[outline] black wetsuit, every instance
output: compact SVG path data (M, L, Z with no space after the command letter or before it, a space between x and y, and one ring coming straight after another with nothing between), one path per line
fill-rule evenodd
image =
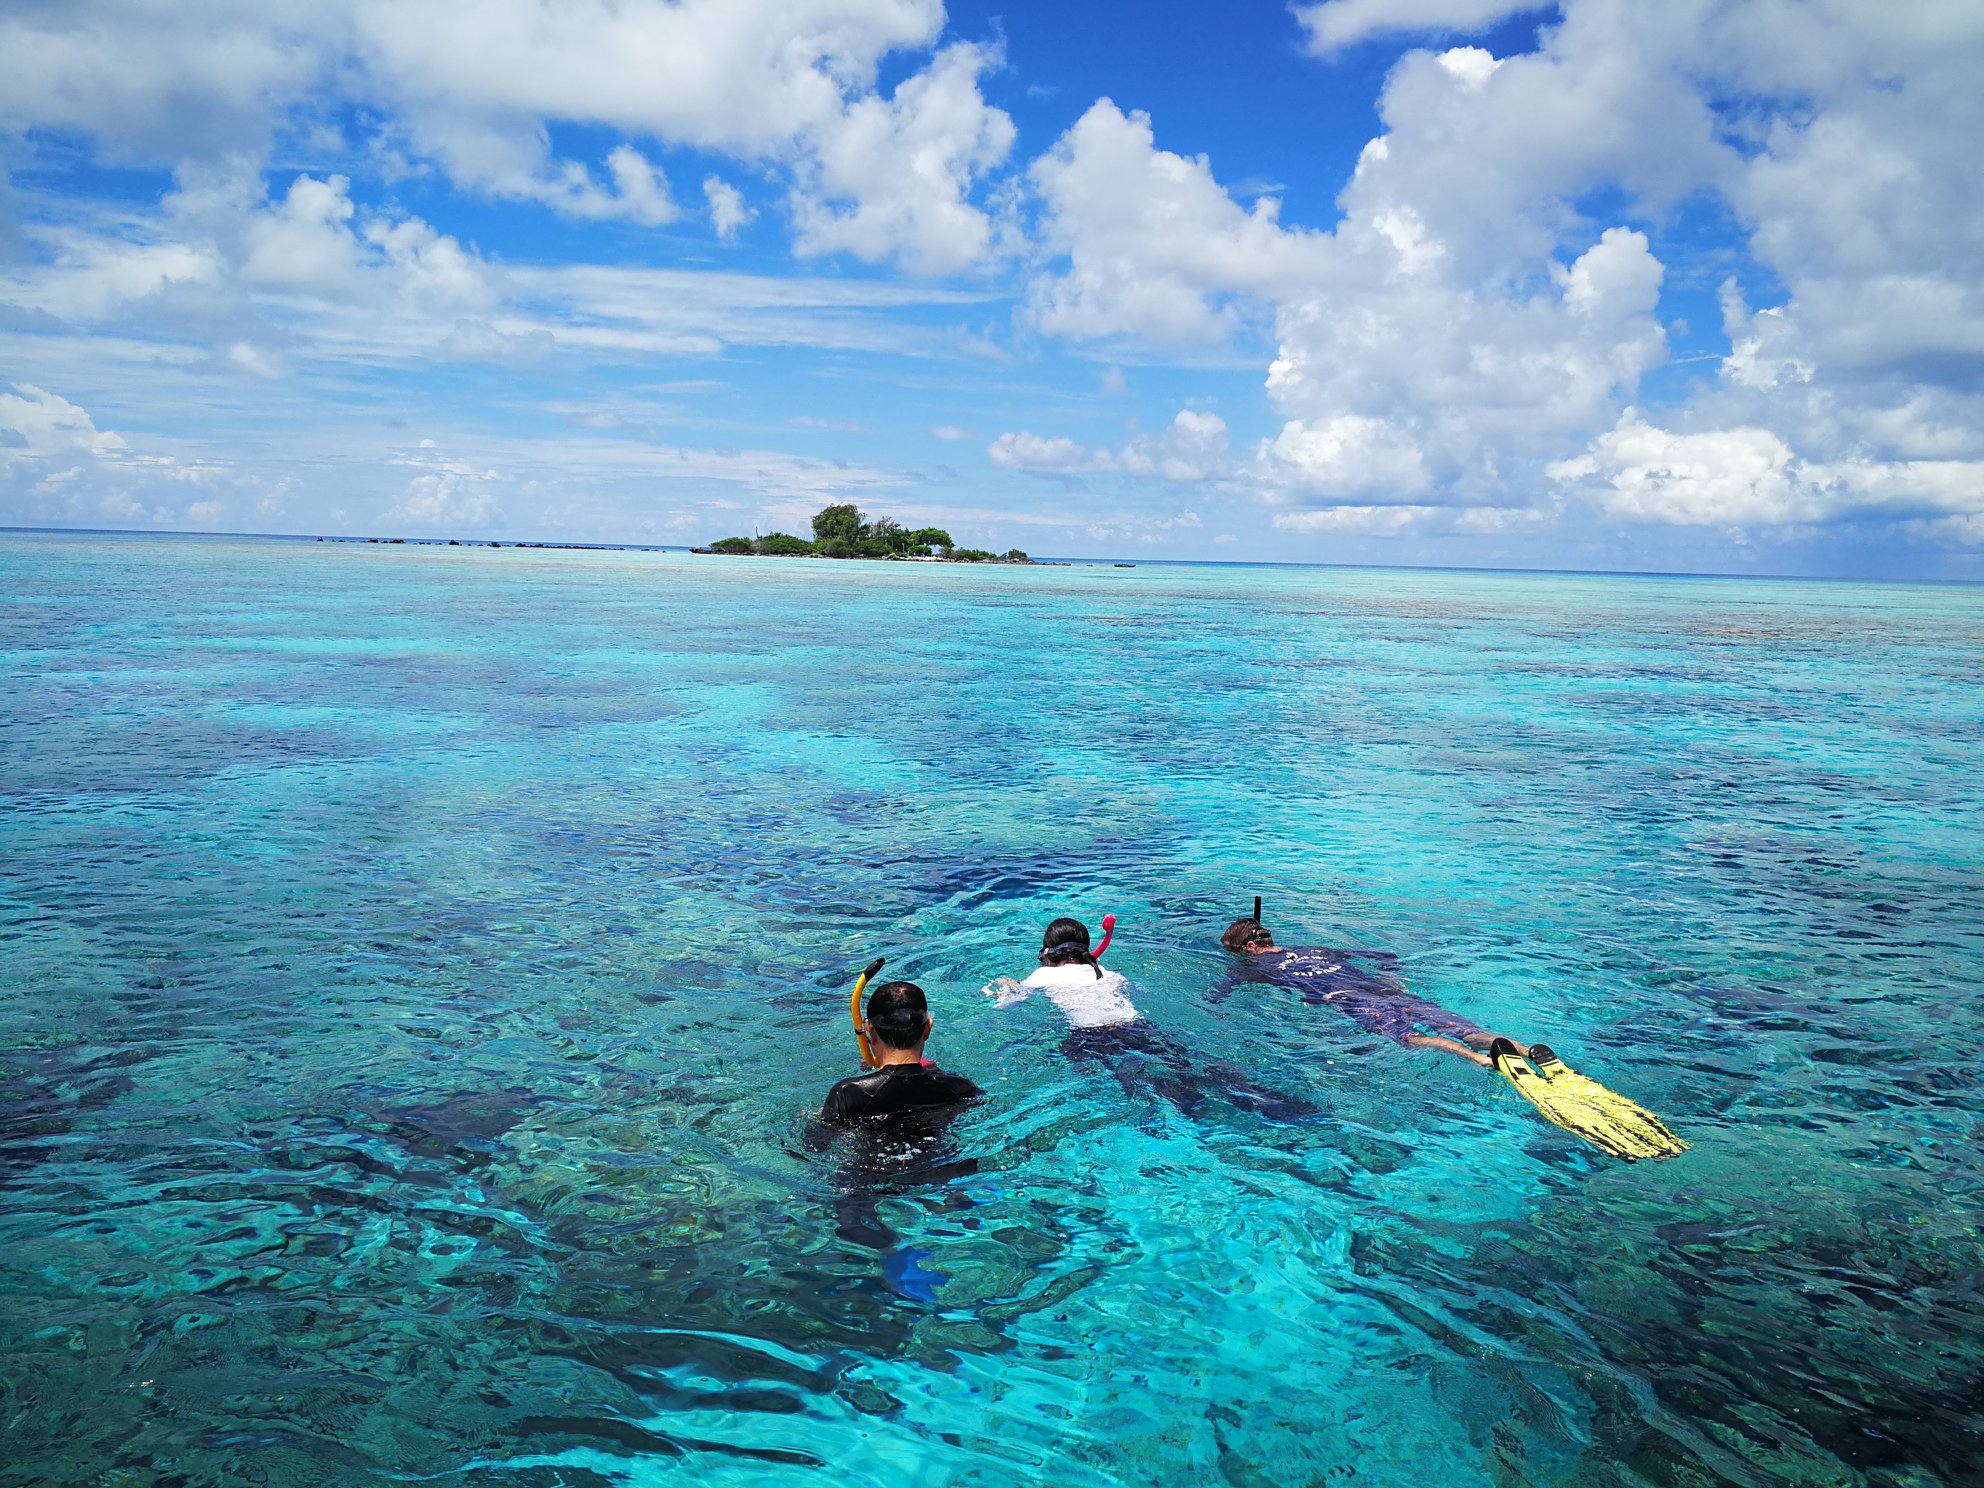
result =
M984 1092L965 1076L944 1072L933 1064L890 1065L843 1079L831 1087L816 1121L809 1128L808 1145L820 1150L848 1139L830 1128L854 1128L857 1143L836 1174L835 1231L842 1238L889 1255L899 1239L882 1219L877 1202L882 1197L941 1184L978 1171L976 1159L958 1159L945 1138L949 1119Z
M1241 981L1264 982L1296 990L1305 1003L1330 1005L1367 1031L1407 1046L1415 1035L1437 1035L1464 1042L1485 1034L1474 1022L1406 991L1394 972L1399 959L1390 952L1341 950L1324 947L1280 948L1244 956L1231 970L1212 1000L1220 1001ZM1355 964L1361 958L1380 968L1376 975Z
M845 1078L830 1088L820 1113L821 1120L837 1125L913 1112L933 1113L955 1107L983 1095L981 1088L964 1076L944 1072L932 1064L897 1064Z

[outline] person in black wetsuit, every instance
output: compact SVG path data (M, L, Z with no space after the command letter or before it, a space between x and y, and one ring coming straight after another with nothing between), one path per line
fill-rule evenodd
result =
M881 1216L878 1201L884 1197L934 1187L977 1170L976 1159L958 1159L943 1140L950 1118L984 1092L969 1078L944 1071L921 1057L934 1023L923 990L913 983L898 980L875 988L868 997L864 1030L880 1068L837 1081L826 1096L808 1145L824 1147L833 1141L826 1128L852 1128L856 1134L855 1147L836 1174L836 1233L843 1239L879 1252L884 1278L891 1289L921 1302L933 1302L946 1274L925 1268L928 1250L899 1247L899 1238ZM956 1196L949 1203L969 1202Z
M1465 1018L1406 991L1396 974L1397 957L1389 952L1342 950L1323 947L1284 948L1275 944L1271 930L1251 916L1232 922L1221 936L1221 944L1240 958L1213 998L1219 1002L1241 981L1264 982L1297 990L1304 1002L1330 1005L1369 1032L1411 1048L1439 1049L1486 1068L1493 1062L1485 1051L1498 1036ZM1517 1042L1517 1050L1527 1056L1527 1048ZM1375 972L1357 963L1368 962Z
M912 982L896 981L879 986L869 995L864 1028L881 1067L837 1082L827 1094L819 1119L834 1125L919 1113L927 1117L947 1112L982 1095L981 1089L966 1077L941 1071L935 1064L924 1061L922 1053L934 1023L923 990Z

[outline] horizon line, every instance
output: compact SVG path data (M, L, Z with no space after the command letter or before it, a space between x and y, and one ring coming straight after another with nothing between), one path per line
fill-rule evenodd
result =
M1531 576L1717 580L1984 588L1984 578L1911 578L1728 571L1544 568L1425 563L1327 562L1319 561L1041 555L1031 555L1035 563L1064 565L1109 564L1297 569L1330 569ZM427 536L371 537L326 533L284 533L0 525L0 534L10 533L180 539L245 539L281 542L331 542L362 545L525 547L578 551L694 552L694 545L602 540L560 540L513 538L458 538ZM824 559L828 562L889 562L893 559Z

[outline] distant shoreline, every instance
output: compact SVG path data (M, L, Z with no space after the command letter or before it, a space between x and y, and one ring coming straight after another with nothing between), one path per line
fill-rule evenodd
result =
M1568 579L1608 579L1713 583L1818 584L1831 586L1984 590L1984 579L1715 571L1538 568L1261 560L1160 558L1145 556L1133 561L1141 567L1172 568L1418 573ZM142 529L0 525L0 535L108 537L165 541L252 540L299 544L325 543L366 545L376 540L342 535L219 531L165 531ZM634 553L693 552L688 544L616 543L560 543L502 540L412 537L404 539L376 539L378 545L438 547L534 549ZM1033 561L1038 566L1108 567L1131 560L1081 557Z
M832 562L871 562L945 564L978 567L991 565L1008 566L1074 566L1073 560L1053 560L1028 557L1012 558L1001 556L978 558L948 557L936 555L889 554L838 556L819 553L769 553L726 551L709 546L688 548L695 555L782 561L813 560ZM1117 563L1118 567L1135 564ZM1112 560L1092 560L1098 563Z

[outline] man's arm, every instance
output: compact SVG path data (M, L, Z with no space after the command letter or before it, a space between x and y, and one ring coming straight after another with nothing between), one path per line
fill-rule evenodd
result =
M1244 957L1237 960L1230 961L1220 980L1207 994L1207 1001L1216 1006L1224 1003L1236 988L1245 983L1258 983L1270 981L1257 967L1253 957Z

